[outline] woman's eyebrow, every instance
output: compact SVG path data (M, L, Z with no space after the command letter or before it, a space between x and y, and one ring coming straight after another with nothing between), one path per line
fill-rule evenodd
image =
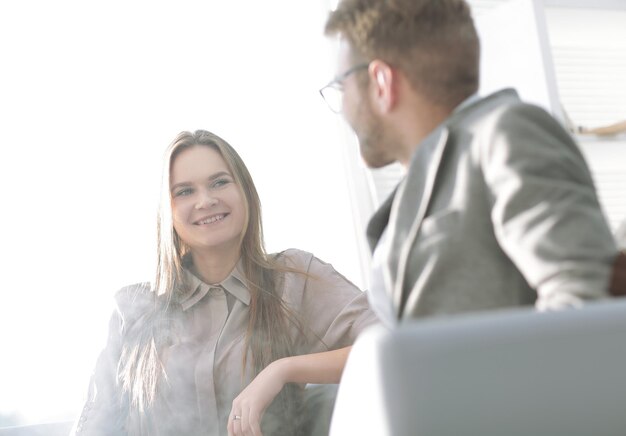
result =
M226 171L221 171L212 175L207 179L209 180L213 180L220 177L225 176L227 176L232 177L230 173Z
M213 174L206 179L210 181L211 181L223 176L225 176L232 177L230 173L226 171L220 171L218 172ZM171 191L176 189L177 188L185 186L189 186L193 183L186 181L184 182L180 182L173 185L170 189Z

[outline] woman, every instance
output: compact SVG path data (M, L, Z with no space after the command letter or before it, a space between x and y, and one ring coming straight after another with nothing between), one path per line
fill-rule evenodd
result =
M90 388L90 397L76 426L76 434L207 435L298 435L299 408L304 383L338 383L351 343L362 329L376 321L369 309L364 294L331 267L308 253L293 248L277 255L266 255L263 246L260 201L249 173L236 151L219 137L206 131L180 133L166 152L158 222L158 255L154 283L129 286L116 293L117 310L112 319L107 346L99 358Z

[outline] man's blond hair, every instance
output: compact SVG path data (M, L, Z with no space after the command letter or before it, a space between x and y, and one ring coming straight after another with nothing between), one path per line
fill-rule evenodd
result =
M356 63L379 59L404 72L414 89L436 104L453 107L478 90L479 75L479 43L469 7L464 0L342 0L335 11L331 12L325 27L326 36L341 35L350 43Z

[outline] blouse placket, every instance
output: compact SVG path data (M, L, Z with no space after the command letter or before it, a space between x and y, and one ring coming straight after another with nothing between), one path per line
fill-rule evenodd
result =
M225 292L222 288L213 287L209 290L207 310L207 316L212 320L211 324L211 328L203 350L200 355L195 368L195 377L198 405L200 411L201 423L202 428L206 430L206 434L219 434L219 420L215 386L216 384L214 368L217 344L226 323L228 316L228 307Z

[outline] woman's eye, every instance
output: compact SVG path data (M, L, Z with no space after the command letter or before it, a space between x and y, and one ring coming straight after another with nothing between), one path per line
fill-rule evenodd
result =
M211 188L220 188L232 182L228 179L224 178L221 178L216 180L211 184Z
M175 197L184 196L191 194L192 192L193 191L189 188L184 188L179 190L178 189L175 193Z

